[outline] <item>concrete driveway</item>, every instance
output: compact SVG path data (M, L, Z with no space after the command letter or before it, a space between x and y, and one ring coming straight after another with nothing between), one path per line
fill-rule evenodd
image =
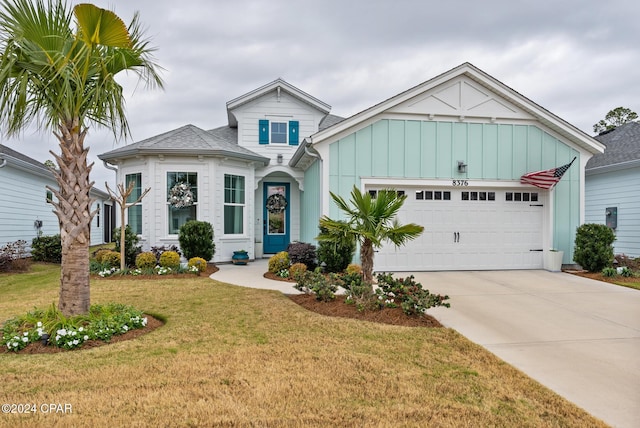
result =
M451 308L432 308L428 312L446 326L450 327L605 422L616 427L640 427L640 291L608 284L563 273L555 273L539 270L523 271L474 271L413 273L417 280L433 293L450 295Z

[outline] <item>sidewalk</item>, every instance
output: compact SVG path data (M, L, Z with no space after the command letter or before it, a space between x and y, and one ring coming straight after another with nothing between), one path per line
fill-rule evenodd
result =
M218 281L241 286L259 289L278 290L285 294L301 294L301 292L295 289L292 283L267 279L263 276L268 270L268 259L258 259L250 262L246 265L222 264L218 265L219 271L211 275L210 278Z

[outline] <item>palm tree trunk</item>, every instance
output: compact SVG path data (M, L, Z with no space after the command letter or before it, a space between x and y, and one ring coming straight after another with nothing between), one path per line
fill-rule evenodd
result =
M89 248L90 242L90 222L97 211L91 212L91 206L94 202L90 197L90 190L94 183L89 181L89 174L94 164L87 165L88 150L83 147L86 130L80 131L78 117L59 126L60 134L55 133L60 143L61 155L53 154L60 169L54 174L60 190L49 188L56 196L58 201L52 203L59 221L62 246L62 254L60 288L58 308L67 316L88 313L90 304Z
M361 246L360 253L360 257L362 265L363 275L365 281L372 282L373 280L372 272L373 270L373 262L374 254L372 241L366 238L365 239Z

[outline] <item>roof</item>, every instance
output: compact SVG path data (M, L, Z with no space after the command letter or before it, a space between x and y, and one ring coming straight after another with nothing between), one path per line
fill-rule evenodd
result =
M330 114L329 114L323 118L319 125L319 131L321 131L334 125L344 120L345 118L336 115Z
M232 113L233 110L258 98L270 92L283 90L295 98L313 107L326 115L331 111L331 106L301 90L285 81L281 78L278 79L227 102L227 109L229 126L237 127L237 120Z
M640 165L640 123L636 122L630 122L619 126L612 130L597 136L594 138L606 146L604 153L593 156L586 165L586 171L591 171L600 170L603 168L622 167Z
M403 92L318 132L310 137L310 142L314 144L331 138L348 129L421 94L460 76L466 76L484 87L508 100L519 108L536 118L540 122L573 143L591 153L601 153L605 148L592 137L540 106L468 62L463 64Z
M190 124L171 131L98 155L101 160L108 161L138 155L160 155L213 156L229 157L268 164L269 159L238 145L237 140L237 131L227 126L207 131Z
M49 170L43 163L39 162L8 147L0 144L0 165L4 159L11 158L15 159L30 165L37 169L39 169L48 174L50 174Z

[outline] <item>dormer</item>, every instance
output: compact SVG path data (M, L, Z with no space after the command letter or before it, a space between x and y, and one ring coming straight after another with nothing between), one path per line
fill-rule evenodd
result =
M270 83L232 100L227 103L228 122L230 127L238 129L238 144L256 150L265 149L294 150L308 136L318 131L321 121L329 114L331 107L327 104L295 87L282 79L278 78Z

